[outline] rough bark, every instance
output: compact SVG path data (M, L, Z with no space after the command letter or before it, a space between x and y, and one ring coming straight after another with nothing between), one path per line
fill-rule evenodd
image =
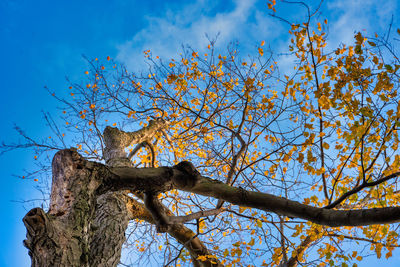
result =
M96 197L95 190L98 186L99 180L95 178L105 170L102 165L99 169L97 164L92 163L85 160L75 151L71 150L64 150L59 152L55 155L52 164L53 177L49 212L45 213L42 209L38 208L33 209L27 213L23 220L27 228L27 238L24 243L27 248L32 259L32 266L90 266L89 257L90 253L93 219L96 212Z
M123 179L118 179L115 173L131 168L131 162L126 158L125 147L135 142L141 142L150 138L154 135L154 131L166 123L162 120L157 120L150 123L147 127L132 133L126 133L110 127L106 128L104 135L106 146L105 152L107 165L87 161L74 150L67 150L59 151L54 157L52 165L53 169L53 175L50 208L47 213L39 208L32 209L23 219L27 229L27 238L24 242L32 259L32 266L115 266L119 263L122 245L125 240L125 231L131 219L140 218L157 225L152 214L140 203L125 194L125 185ZM203 262L197 260L197 256L210 254L208 250L193 231L181 224L175 224L168 228L168 233L184 246L190 253L195 266L222 266L219 261L215 263L210 260ZM142 192L162 192L172 188L171 176L174 168L153 168L154 174L148 169L142 173L137 173L137 185L133 189ZM191 178L198 174L191 164L187 163L188 170L194 172L189 174ZM180 181L180 186L185 186L186 181ZM178 180L183 176L176 176ZM115 172L110 171L111 166ZM186 176L188 172L181 173ZM166 212L171 213L164 208Z
M195 261L198 256L206 255L210 255L210 252L193 231L182 224L174 223L168 230L168 234L173 237L189 251L192 257L193 261L199 264L195 266L214 267L218 267L223 265L217 260L209 260L202 262ZM131 198L128 202L130 209L131 219L140 219L150 223L155 223L153 217L143 204ZM173 213L166 212L170 215Z
M145 168L143 172L139 169L134 168L135 172L136 187L128 186L123 179L104 179L100 191L108 192L124 189L128 189L132 192L143 192L144 194L139 197L144 200L146 207L142 204L133 199L128 199L127 204L131 213L132 219L139 218L154 224L159 232L166 232L184 246L190 252L194 266L222 266L218 260L197 261L197 256L207 255L211 254L194 232L182 224L176 223L169 224L166 219L166 214L173 215L170 211L160 203L156 196L158 192L164 192L173 188L173 182L180 185L180 187L187 187L191 188L196 182L200 174L190 162L183 161L172 168L167 167L153 168ZM108 127L104 130L104 138L106 145L104 154L106 162L112 167L113 173L119 173L118 177L125 177L124 173L132 169L132 165L130 159L140 146L145 143L149 144L157 131L161 131L169 123L161 118L149 121L149 125L137 131L131 132L125 132L116 128ZM133 144L138 144L134 150L127 156L125 150L125 148ZM180 170L180 175L173 175L173 169ZM172 182L171 177L175 178Z
M154 136L154 132L166 124L163 120L157 120L141 130L131 133L126 133L107 126L104 135L106 146L104 153L108 166L98 163L87 161L74 150L62 150L55 154L52 165L53 175L50 208L47 213L39 208L32 209L23 219L27 229L27 238L24 242L32 259L32 266L116 266L120 258L122 245L125 240L125 231L130 219L141 218L159 227L161 223L168 226L164 229L189 251L196 266L222 266L219 262L214 263L210 261L202 262L195 259L201 255L208 255L209 251L198 238L195 233L181 224L176 223L178 218L173 218L171 213L158 202L156 208L149 208L129 197L124 193L126 189L147 194L167 191L174 188L214 198L242 206L251 207L285 216L301 218L318 224L330 226L353 226L400 222L400 207L357 210L332 210L305 205L298 202L269 194L249 191L227 185L219 181L202 176L190 162L183 162L171 167L145 168L133 168L123 149L135 142L143 142ZM159 201L153 197L149 203ZM161 214L162 220L157 219Z
M122 245L125 240L125 233L129 220L137 218L146 220L147 222L154 223L152 216L143 204L136 201L123 193L110 191L106 192L99 190L103 180L109 180L108 176L113 176L106 166L84 160L75 150L63 150L56 154L53 161L53 176L50 209L47 213L39 208L32 209L23 219L27 229L27 238L24 242L32 259L32 266L115 266L119 263ZM210 253L192 230L180 224L175 224L169 229L168 233L188 249L194 260L201 255L206 255ZM198 266L222 266L208 261Z
M384 224L400 222L400 207L391 207L364 209L344 210L334 210L310 206L284 198L265 193L254 192L230 186L215 180L204 177L189 191L191 192L224 200L231 203L246 207L251 207L289 217L296 218L300 218L318 224L332 227L347 226L357 226L377 224Z
M113 127L106 127L104 131L104 139L106 147L104 153L104 157L106 160L107 165L113 166L117 165L113 161L129 161L125 151L125 148L133 144L138 144L150 140L154 137L155 133L167 125L168 125L168 121L158 118L158 119L149 121L149 125L137 131L131 132L125 132Z
M93 221L93 227L94 231L92 233L90 247L90 266L117 266L120 260L122 247L123 243L126 241L125 234L130 219L126 204L124 200L127 196L122 193L117 193L109 192L98 197L96 208L96 215Z
M212 197L245 207L251 207L289 217L300 218L318 224L332 227L345 226L357 226L400 222L400 207L393 207L347 210L335 210L310 206L284 198L265 193L249 191L242 188L230 186L219 181L204 177L199 177L197 181L193 187L182 186L174 181L179 180L183 180L185 176L190 180L189 174L184 173L174 167L172 174L166 184L172 183L173 188ZM151 176L157 177L166 170L160 168L145 168L141 169L124 169L112 170L116 175L109 178L116 181L108 181L108 184L117 184L126 189L132 188L136 188L136 180L139 172L147 172L147 177L152 180Z

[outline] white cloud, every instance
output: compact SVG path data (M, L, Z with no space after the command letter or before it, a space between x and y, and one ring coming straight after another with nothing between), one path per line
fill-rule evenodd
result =
M278 53L286 51L288 45L287 34L288 26L275 19L268 16L265 2L260 0L232 0L233 8L223 11L214 11L217 2L212 0L197 0L180 6L167 9L162 17L146 16L147 24L130 39L118 45L117 60L123 63L131 70L137 71L146 68L143 51L150 49L153 55L166 59L179 57L182 45L188 45L197 51L203 52L208 44L206 34L212 39L219 34L217 44L218 48L225 48L230 41L239 41L241 51L243 56L256 53L255 47L261 40L265 40L267 44L272 44L272 49ZM354 42L354 32L361 31L372 35L376 32L381 32L387 30L392 14L396 15L398 0L377 1L373 0L338 0L334 1L327 1L322 10L323 16L329 18L329 29L328 48L335 48L341 43L350 44ZM286 65L293 65L293 57L280 58L282 67ZM283 10L283 17L285 12L293 12L293 8L287 11Z
M163 58L169 59L178 56L182 45L189 45L195 49L201 51L207 47L208 43L206 34L212 39L218 35L217 46L224 47L231 41L238 40L240 44L246 47L253 47L262 40L266 40L272 36L278 36L276 29L277 21L268 17L256 9L256 0L248 0L244 1L238 0L234 0L234 8L228 12L219 12L212 16L206 14L210 12L204 12L204 8L212 8L212 0L199 0L180 8L180 10L167 10L164 17L147 17L148 26L135 34L131 39L119 45L118 50L117 60L124 63L129 69L134 70L143 69L143 50L151 49L153 56L157 55Z
M328 14L330 16L329 43L328 43L331 48L336 47L341 43L349 44L354 43L354 34L359 31L370 36L371 36L376 32L384 32L389 26L392 15L396 15L397 1L395 0L378 1L372 0L354 0L350 1L346 0L340 0L336 1L328 2L327 8Z

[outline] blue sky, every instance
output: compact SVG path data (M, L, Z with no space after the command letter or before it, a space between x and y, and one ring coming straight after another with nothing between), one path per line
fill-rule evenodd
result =
M43 125L41 110L57 114L57 104L44 89L45 85L62 95L67 85L65 77L78 81L82 78L87 65L81 55L91 58L105 58L109 56L126 65L130 70L139 70L146 67L143 58L143 51L149 49L156 55L166 59L178 56L181 44L187 44L198 50L204 49L207 44L206 33L212 38L219 34L217 45L223 49L230 41L239 40L243 54L254 53L255 46L264 40L276 51L284 51L288 42L287 37L287 27L267 15L266 1L249 0L223 1L202 0L188 1L156 1L116 0L112 1L98 0L79 1L17 0L1 0L0 5L0 48L1 62L0 67L1 93L0 102L1 130L0 141L14 141L19 140L12 128L15 122L24 129L33 137L49 136L49 132ZM22 175L24 169L33 168L33 152L20 150L8 153L0 157L1 178L2 184L0 197L3 208L3 217L0 223L0 266L29 266L30 262L26 249L21 245L26 233L21 219L34 204L30 202L21 203L17 201L43 198L35 188L39 183L32 180L22 180L12 175ZM340 42L351 43L356 30L372 35L376 32L381 33L387 29L393 14L394 25L400 26L400 0L388 0L384 1L372 0L329 0L323 4L321 17L329 19L329 46L336 47ZM400 259L398 251L390 261L369 259L362 266L371 266L384 263L394 267ZM300 9L286 6L281 9L277 6L280 15L290 17L294 15L301 16ZM282 58L282 67L292 64L292 58Z

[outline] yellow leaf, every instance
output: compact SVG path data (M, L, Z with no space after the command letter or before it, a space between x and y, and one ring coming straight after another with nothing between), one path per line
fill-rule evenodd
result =
M324 142L323 145L322 145L324 149L329 149L330 145L329 147L329 144Z
M229 255L229 250L227 249L225 249L223 254L225 258L226 257Z
M207 257L203 255L201 255L197 257L197 260L204 261L208 260L207 259Z
M255 242L254 238L251 238L251 240L248 244L248 245L252 246L256 243Z

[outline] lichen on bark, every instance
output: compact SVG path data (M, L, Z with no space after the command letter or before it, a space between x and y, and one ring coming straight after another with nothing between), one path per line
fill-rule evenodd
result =
M130 220L139 218L151 223L159 224L152 213L141 203L127 195L127 189L153 193L168 191L178 184L172 180L173 175L182 178L186 175L193 176L194 166L190 174L177 168L169 167L134 169L126 154L125 148L133 143L150 140L154 134L168 123L161 119L149 122L148 126L134 132L126 132L108 126L104 132L105 149L104 156L107 165L88 161L78 154L75 149L68 149L57 152L53 158L52 167L53 176L49 211L46 212L40 208L33 209L27 213L23 220L27 230L27 239L23 242L29 251L32 261L32 266L117 266L121 256L122 245L125 241L125 232ZM197 256L210 254L208 250L193 231L181 224L173 224L165 230L190 252L195 266L221 266L219 262L213 263L210 259L203 262L197 260ZM163 215L172 213L160 204ZM159 201L155 197L152 201Z

